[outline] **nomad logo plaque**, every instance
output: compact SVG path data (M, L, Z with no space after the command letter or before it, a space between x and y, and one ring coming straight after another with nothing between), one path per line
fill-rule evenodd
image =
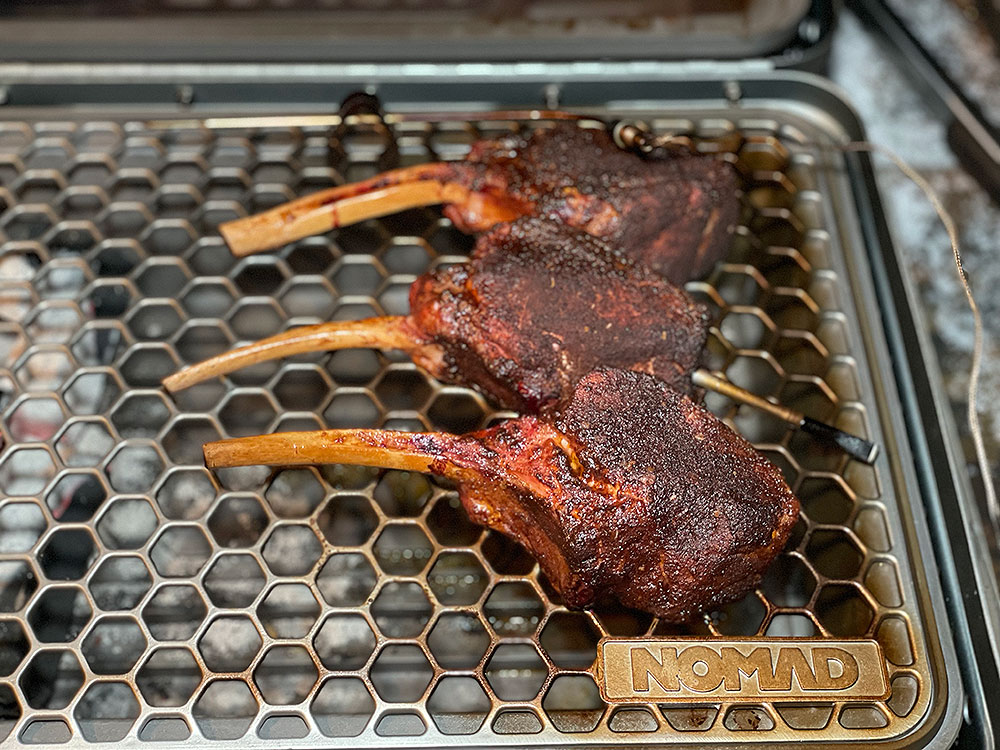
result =
M599 682L603 697L610 702L636 701L761 700L775 701L823 698L830 700L855 699L885 699L889 692L885 662L879 644L872 640L839 641L798 639L734 639L728 640L670 639L666 640L605 640L600 643Z

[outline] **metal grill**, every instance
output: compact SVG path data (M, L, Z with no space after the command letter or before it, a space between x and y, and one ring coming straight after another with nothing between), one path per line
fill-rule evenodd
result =
M462 157L471 142L522 123L406 122L393 128L361 120L337 130L285 128L149 131L136 122L0 122L0 694L0 741L17 745L137 740L224 747L484 744L773 742L779 739L868 742L903 736L926 720L935 688L933 659L902 511L906 502L890 471L891 452L874 468L858 464L763 415L710 395L707 403L778 464L803 503L802 520L758 591L686 629L620 608L567 612L523 549L466 521L450 486L423 475L345 467L204 470L199 447L207 440L269 431L357 426L466 431L502 418L472 391L439 384L402 357L369 351L347 351L264 364L169 397L157 385L179 366L296 324L406 312L408 285L428 266L461 262L472 241L431 210L418 210L299 242L275 254L235 260L215 232L216 224L335 183L371 176L395 153L402 164ZM702 113L649 121L655 131L688 133L705 148L727 141L746 176L743 220L727 262L689 288L714 310L709 363L739 385L852 431L884 439L870 393L862 330L850 291L833 189L844 176L826 166L822 132L787 115L748 112L735 120ZM892 693L885 702L606 706L592 676L599 637L679 634L876 637L886 654Z

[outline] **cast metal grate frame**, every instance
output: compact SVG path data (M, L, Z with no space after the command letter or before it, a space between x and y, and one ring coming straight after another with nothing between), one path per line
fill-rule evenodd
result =
M405 312L407 285L428 266L461 261L472 242L429 208L298 242L274 254L235 260L215 233L217 223L341 181L361 179L385 167L392 134L401 164L460 158L474 139L526 124L513 122L405 122L393 128L357 119L337 133L308 128L148 131L140 122L0 122L0 610L0 733L13 745L129 740L224 747L484 744L762 742L781 740L867 742L904 736L927 719L936 689L934 649L907 549L906 499L891 469L892 450L873 469L851 461L762 416L711 396L707 402L779 465L803 502L803 521L759 590L687 630L626 610L567 613L520 548L463 522L453 491L430 477L346 467L207 472L200 463L200 443L219 436L330 426L471 429L501 418L476 393L438 383L396 355L359 351L307 357L257 367L168 398L156 385L178 365L296 324ZM714 309L709 363L739 384L886 444L849 279L841 172L829 168L828 135L790 114L745 110L735 120L709 112L643 113L655 131L691 134L704 149L728 142L746 178L742 223L727 261L688 288ZM597 694L593 664L598 637L679 634L869 636L883 643L893 692L888 702L606 706Z

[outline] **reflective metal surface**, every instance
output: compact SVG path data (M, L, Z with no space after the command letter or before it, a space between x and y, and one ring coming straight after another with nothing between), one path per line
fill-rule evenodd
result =
M135 122L0 122L0 723L11 746L125 740L236 747L606 744L804 741L857 743L932 733L947 698L936 628L913 551L931 555L914 535L891 432L874 400L867 334L852 293L849 187L819 128L786 114L746 111L736 120L702 111L650 122L655 130L690 133L709 150L727 142L746 179L743 220L726 263L688 287L714 311L708 363L741 386L888 445L875 467L863 466L772 419L710 395L707 404L775 461L803 502L803 515L791 541L757 592L685 629L609 605L586 613L565 611L525 553L503 537L468 524L449 486L425 476L338 466L274 471L256 468L208 472L201 464L200 444L217 437L323 427L470 430L500 418L475 392L439 384L399 355L354 350L261 365L169 397L157 385L179 366L296 324L406 312L408 285L432 265L461 262L472 241L427 208L298 242L276 254L234 259L214 231L218 223L383 168L391 134L378 124L358 123L336 131L273 127L248 131L148 131ZM880 701L607 706L593 677L598 639L659 635L875 638L885 652L891 697ZM472 141L519 123L406 123L394 128L401 164L462 157Z

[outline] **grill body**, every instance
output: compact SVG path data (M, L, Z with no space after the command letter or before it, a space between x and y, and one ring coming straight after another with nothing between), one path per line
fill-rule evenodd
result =
M687 288L713 310L708 363L741 386L875 440L885 449L874 467L863 466L757 413L710 395L706 403L774 461L803 502L803 519L758 591L685 629L616 607L572 613L562 607L523 550L466 522L451 487L430 477L347 467L205 471L199 445L220 437L320 427L469 430L503 417L472 391L438 383L393 353L350 351L261 365L169 398L157 384L180 365L298 324L405 312L409 282L429 266L461 262L472 243L432 209L413 211L296 243L274 254L234 259L215 232L218 223L345 180L362 179L385 167L461 157L474 139L538 123L444 116L390 124L358 118L336 126L147 127L145 119L182 113L148 103L68 109L26 107L0 122L0 649L0 729L7 745L110 742L185 747L483 746L776 744L781 742L946 744L956 733L962 693L895 389L857 208L868 200L852 164L834 146L848 137L843 105L815 81L789 74L782 82L747 80L737 107L730 80L634 83L627 87L584 79L561 90L566 102L600 117L641 119L654 131L688 134L705 148L719 135L739 133L732 157L748 175L742 219L727 261ZM888 700L607 705L597 692L597 648L601 638L676 636L874 638L882 646L892 692ZM414 80L410 89L390 77L383 96L412 110L484 109L478 87ZM489 87L490 105L535 103L524 81ZM236 114L280 115L293 109L261 98L236 107ZM14 93L45 99L53 89L39 81ZM219 102L195 113L196 118L235 111Z

